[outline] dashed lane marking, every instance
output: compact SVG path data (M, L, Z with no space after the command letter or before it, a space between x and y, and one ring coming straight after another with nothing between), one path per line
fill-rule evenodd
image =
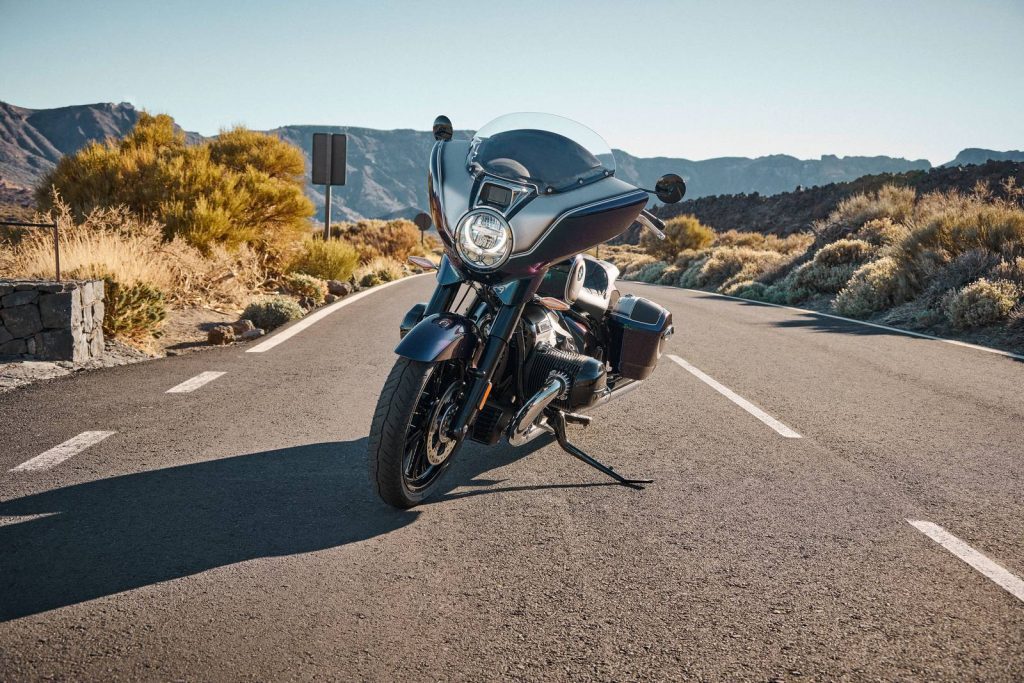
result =
M988 578L1018 599L1024 602L1024 580L1013 574L940 526L928 521L907 519L907 522L964 562Z
M225 374L227 374L223 371L205 371L196 376L177 385L164 393L190 393Z
M113 435L115 431L86 431L11 469L10 472L35 471L49 469L88 448Z
M765 412L757 406L748 401L692 365L678 356L669 354L669 358L699 379L764 423L785 438L801 438L800 434Z

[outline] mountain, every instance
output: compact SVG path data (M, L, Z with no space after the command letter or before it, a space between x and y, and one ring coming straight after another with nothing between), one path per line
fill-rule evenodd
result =
M1004 152L998 152L986 149L972 148L967 148L958 153L955 159L942 165L948 167L952 167L983 164L988 161L1024 161L1024 151L1020 150L1012 150Z
M348 184L332 189L332 216L340 220L368 217L410 217L426 206L426 159L433 140L429 132L409 130L377 130L369 128L291 125L267 131L299 147L307 155L307 170L313 132L348 133ZM727 157L696 161L663 157L640 158L616 149L617 176L643 187L652 188L657 178L668 171L681 174L688 183L688 199L721 194L754 193L765 195L853 180L864 175L931 169L930 161L886 157L839 157L829 154L815 160L802 160L788 155L774 155L755 158ZM129 103L85 105L33 110L0 102L0 180L13 187L31 187L65 154L75 152L90 141L125 135L136 122L140 113ZM968 149L947 165L977 164L989 159L1024 159L1024 153ZM306 190L321 212L324 199L322 186L310 186ZM457 131L456 137L467 140L471 131ZM187 133L189 141L202 140L198 134Z

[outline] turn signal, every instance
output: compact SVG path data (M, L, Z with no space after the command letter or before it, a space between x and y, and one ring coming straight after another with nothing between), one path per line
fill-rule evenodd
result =
M414 265L427 270L436 270L438 266L428 259L420 256L409 256L408 261Z
M569 310L572 307L567 303L561 300L551 297L540 297L535 300L541 305L550 310L563 311Z

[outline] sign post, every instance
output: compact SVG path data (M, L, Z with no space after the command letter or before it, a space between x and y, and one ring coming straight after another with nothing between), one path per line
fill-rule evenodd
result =
M325 185L325 209L324 240L330 239L331 209L331 187L335 185L344 186L346 179L347 145L347 134L340 134L314 133L312 149L312 185Z
M421 246L425 245L425 234L432 226L432 220L429 214L422 212L416 215L413 222L421 232Z

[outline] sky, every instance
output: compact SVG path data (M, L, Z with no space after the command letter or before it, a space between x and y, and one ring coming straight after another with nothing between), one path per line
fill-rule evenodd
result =
M476 129L503 113L544 110L577 120L599 132L613 146L639 156L707 157L788 154L803 158L881 154L943 163L965 147L1024 149L1024 0L731 2L564 0L493 2L284 1L0 0L0 100L30 108L127 101L153 112L169 113L184 128L208 135L238 123L262 130L293 123L429 130L436 114L447 114L457 128Z

